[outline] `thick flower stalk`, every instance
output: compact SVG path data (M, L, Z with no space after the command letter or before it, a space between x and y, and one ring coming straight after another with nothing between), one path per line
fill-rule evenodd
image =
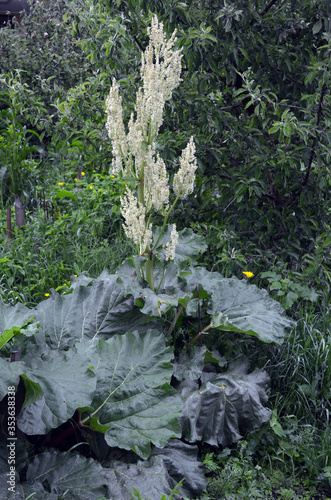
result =
M197 165L195 157L195 147L192 136L180 159L180 167L174 178L173 187L176 197L174 203L169 207L170 189L165 163L156 151L156 139L163 120L163 112L166 101L170 99L173 91L180 83L181 64L182 52L174 48L176 41L175 31L168 40L161 24L155 15L148 30L149 44L142 56L141 71L142 85L136 95L135 113L131 115L126 133L123 117L122 101L117 83L114 78L106 103L107 121L106 125L113 149L112 173L119 173L136 181L137 185L136 194L128 188L126 195L121 198L121 212L125 220L123 226L126 234L137 246L137 251L146 258L146 279L153 290L153 251L165 229L168 218L178 199L183 198L192 193ZM158 240L152 244L152 217L154 211L163 214L164 222ZM166 246L166 260L174 260L175 248L178 241L178 234L174 224L170 242Z

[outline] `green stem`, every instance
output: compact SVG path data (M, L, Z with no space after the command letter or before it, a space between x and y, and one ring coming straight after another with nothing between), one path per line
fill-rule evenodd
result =
M144 190L144 164L141 168L139 175L138 184L138 201L144 205L145 207Z
M157 294L159 290L163 280L165 274L166 268L164 268L162 276L160 282L156 291Z
M209 329L213 327L213 324L211 323L207 326L200 332L195 336L188 346L186 350L187 353L190 349L201 336L202 335L208 331Z
M146 276L146 280L148 283L152 291L154 291L154 276L153 261L153 257L151 253L147 253L148 256L145 264Z

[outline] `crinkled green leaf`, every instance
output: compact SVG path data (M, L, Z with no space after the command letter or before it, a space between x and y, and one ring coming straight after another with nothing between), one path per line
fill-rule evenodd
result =
M179 265L187 262L192 265L195 265L200 254L207 250L207 245L203 237L194 233L191 229L186 228L183 230L178 232L178 243L175 248L175 257L174 259L175 263ZM166 252L165 247L167 243L171 241L171 232L173 228L173 224L169 224L159 240L154 252L159 255L163 262L164 261ZM157 240L162 229L158 227L154 229L153 238L153 245Z
M174 376L178 381L191 380L198 380L201 376L205 364L211 363L221 367L226 366L227 362L225 358L220 355L217 351L210 351L204 346L200 347L196 347L187 353L180 353L176 358L174 362Z
M63 189L59 191L53 196L53 200L56 199L61 199L65 197L67 197L71 198L76 201L77 201L77 198L75 194L70 191Z
M65 422L72 417L77 408L90 405L92 400L96 385L96 377L89 367L90 361L91 342L86 341L66 352L60 351L54 351L37 360L32 367L22 362L10 364L32 382L24 385L28 391L27 398L32 399L37 398L22 411L17 420L19 428L27 434L43 434ZM43 394L40 400L40 391L34 384L38 384Z
M110 462L108 475L109 479L109 499L124 500L134 500L133 491L134 488L140 492L142 499L160 500L164 494L168 499L173 487L164 459L158 456L154 456L143 462L140 461L136 464L128 464L118 461L114 461Z
M0 490L1 498L5 500L24 500L30 495L37 500L57 500L61 497L73 500L88 500L102 498L113 500L127 500L133 498L133 488L140 492L143 498L147 498L160 500L163 495L169 496L176 481L172 478L176 476L174 467L180 467L179 474L186 478L187 486L182 491L188 491L188 496L192 498L190 491L201 491L201 487L205 484L202 471L197 469L201 465L196 459L196 447L177 442L162 450L157 448L153 450L154 455L148 461L133 463L125 463L113 459L106 468L101 466L99 462L92 459L88 459L76 453L63 453L56 451L47 451L37 455L28 464L26 479L21 485L16 475L16 493L8 492L6 483L7 479L5 470L2 472L0 460ZM4 465L8 467L7 461L7 450L5 450Z
M141 271L139 267L142 263L139 257L126 259L118 271L119 279L126 293L130 293L134 296L135 302L140 308L141 312L146 315L158 317L172 307L177 307L179 303L187 303L191 300L190 295L182 287L186 285L179 276L179 268L175 263L171 262L166 265L156 261L154 271L155 293L144 283L139 282L137 274Z
M184 478L184 483L182 487L178 487L181 493L184 497L195 498L201 494L207 485L202 465L197 459L198 448L173 438L163 449L155 448L152 451L152 455L156 455L162 457L166 465L169 475L174 479L174 483L177 484Z
M125 294L132 294L136 298L142 288L146 287L147 282L142 283L142 271L144 267L145 261L144 257L138 256L134 256L126 259L124 261L119 267L116 273L118 280L121 284L122 289L124 290Z
M203 372L201 377L202 385L199 389L187 390L186 386L178 388L182 395L184 404L182 421L183 437L190 442L202 441L215 446L224 446L229 445L239 440L245 432L258 427L270 418L271 412L261 404L267 400L266 389L269 379L267 373L257 369L251 373L247 373L248 367L245 362L241 362L224 374L207 373Z
M13 386L17 388L18 385L20 372L23 373L24 369L21 362L10 363L6 358L0 356L0 402L8 393L8 387Z
M109 472L105 469L97 462L92 459L88 459L80 455L76 454L61 453L54 451L50 452L46 452L36 455L32 461L28 466L26 478L26 483L21 484L23 489L27 494L34 491L47 492L51 494L57 494L56 499L64 495L71 500L89 500L103 497L110 498L108 494ZM40 498L37 494L36 498Z
M210 272L203 268L189 268L189 273L182 273L187 285L187 290L194 290L199 283L210 296L207 312L211 315L211 322L213 327L228 331L240 332L255 336L265 342L271 342L282 343L286 331L293 325L293 321L286 317L283 307L269 296L266 290L262 290L246 281L235 278L224 278L217 272ZM193 313L190 308L196 309L195 299L188 304L187 313Z
M81 286L77 288L69 295L60 295L54 292L50 298L40 303L34 312L35 319L41 322L40 330L48 344L54 349L63 349L74 344L77 339L86 338L92 339L99 335L108 337L117 333L124 333L134 327L139 329L139 323L146 324L146 319L134 305L132 297L125 297L121 288L116 282L117 278L114 274L109 279L101 281L96 280L89 286Z
M181 436L180 426L177 418L181 412L181 402L176 392L169 384L172 373L172 366L170 362L173 355L172 350L165 345L164 337L156 331L150 330L143 334L134 332L119 336L115 336L105 341L100 340L98 344L98 358L93 361L94 370L97 374L97 384L92 405L96 409L100 408L91 421L91 428L102 432L106 431L105 437L108 444L113 447L119 447L128 450L132 449L143 458L149 457L151 442L160 447L164 446L172 436Z
M266 290L262 290L257 287L237 278L223 278L218 287L214 289L210 306L207 311L211 314L213 326L222 330L240 332L255 336L265 342L271 342L282 343L286 332L294 323L286 317L283 307L269 296Z
M205 360L206 346L196 347L196 349L191 351L187 353L180 353L176 359L174 365L174 374L175 378L179 381L188 380L195 380L199 379L204 366Z
M29 318L33 317L33 312L21 303L18 303L14 306L9 305L0 303L0 335L4 331L9 329L13 327L21 327Z
M220 283L223 278L221 274L217 272L211 272L202 267L191 267L185 272L181 274L185 276L186 283L189 290L195 290L197 285L197 284L201 285L206 292L210 295L214 292L213 291L219 287Z

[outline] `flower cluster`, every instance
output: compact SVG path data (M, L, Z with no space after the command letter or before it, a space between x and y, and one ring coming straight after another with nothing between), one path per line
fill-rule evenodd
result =
M173 224L173 228L171 234L171 241L166 244L166 260L173 260L175 256L175 248L178 243L178 233L176 229L176 224Z
M126 159L127 153L127 140L123 121L122 100L119 94L119 89L115 79L113 79L113 83L109 95L106 100L106 110L107 116L106 127L108 131L108 135L112 142L113 152L113 172L115 173L119 172L122 166L122 162Z
M180 167L179 171L175 174L173 184L173 188L175 193L182 198L192 193L194 188L195 172L197 168L197 162L195 156L195 145L193 141L193 137L191 137L190 141L187 146L183 151L180 160Z
M140 203L129 188L127 186L127 192L125 197L121 197L121 212L125 220L125 224L123 224L126 236L134 241L135 244L139 246L141 255L152 242L152 236L151 225L147 228L145 223L146 213L144 205Z
M151 159L146 165L144 171L144 194L146 210L148 212L153 207L156 211L163 212L163 210L167 208L169 201L169 187L165 163L157 154L156 160Z
M142 59L141 74L143 82L143 93L141 90L137 99L137 120L140 124L143 131L148 132L145 136L145 140L151 137L156 137L163 120L163 111L165 103L172 95L172 91L180 84L181 62L182 55L180 50L172 50L176 40L176 32L174 32L169 40L166 39L166 35L163 31L163 24L158 22L157 16L153 17L151 26L148 30L148 34L150 39L149 44L146 50L142 55Z
M169 183L165 163L156 152L156 138L163 120L163 112L166 101L170 99L173 91L180 83L182 52L174 48L176 41L176 31L168 40L161 24L155 15L148 31L150 44L142 55L141 70L142 86L136 94L135 112L131 114L127 132L124 125L122 103L117 82L114 78L106 103L107 121L106 125L113 149L112 173L122 172L125 176L135 179L138 183L137 195L128 189L126 195L121 198L121 212L125 220L124 227L125 233L140 248L140 254L145 254L151 250L152 236L152 225L149 221L152 210L160 212L167 219L170 213L169 204ZM192 192L197 165L195 157L195 148L192 136L180 159L180 168L174 179L174 191L178 198L184 197ZM178 236L175 225L167 249L167 259L173 259Z

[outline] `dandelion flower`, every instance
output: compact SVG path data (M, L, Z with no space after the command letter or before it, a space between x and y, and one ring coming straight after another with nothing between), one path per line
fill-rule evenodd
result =
M246 272L248 271L242 273L248 278L250 278L254 276L255 275L251 272Z
M45 297L49 297L51 295L49 293L45 293Z
M85 176L85 172L81 172L81 175L84 176Z
M60 186L63 186L65 184L62 182L58 182L59 187Z

